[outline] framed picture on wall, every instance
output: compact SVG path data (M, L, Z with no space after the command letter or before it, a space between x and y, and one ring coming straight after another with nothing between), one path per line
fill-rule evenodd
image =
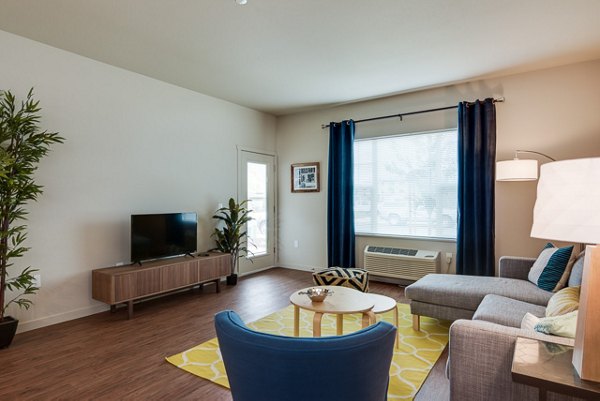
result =
M291 192L320 192L320 162L311 162L309 163L297 163L291 165Z

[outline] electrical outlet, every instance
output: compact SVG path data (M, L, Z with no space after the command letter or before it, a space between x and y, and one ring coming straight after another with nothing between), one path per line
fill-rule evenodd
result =
M299 248L299 242L298 240L294 240L293 243L294 248Z
M41 278L41 274L36 274L33 276L34 280L34 286L38 288L41 288L42 284Z
M218 203L217 209L219 209L223 208L223 203Z
M451 263L453 258L453 254L451 252L447 252L446 255L446 260L447 264L450 264Z

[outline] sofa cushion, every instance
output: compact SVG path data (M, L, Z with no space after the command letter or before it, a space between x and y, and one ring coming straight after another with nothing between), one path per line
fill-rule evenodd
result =
M546 310L546 317L557 316L562 315L577 310L579 306L580 290L580 286L574 287L567 287L554 294L549 301Z
M405 294L408 299L425 303L441 305L475 311L485 296L489 294L495 294L538 305L545 306L553 293L543 290L526 280L495 277L472 276L448 274L429 274L422 278L405 289Z
M566 285L572 264L574 262L573 251L574 247L570 246L562 248L556 248L549 242L544 249L543 249L531 268L528 276L528 280L544 290L551 291L557 291Z
M543 317L545 314L545 307L497 295L492 294L485 297L477 309L472 320L482 320L506 326L520 328L523 318L527 312L537 317Z

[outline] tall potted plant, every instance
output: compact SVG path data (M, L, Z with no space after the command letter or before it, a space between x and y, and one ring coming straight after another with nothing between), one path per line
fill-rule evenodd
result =
M213 218L223 223L216 227L212 235L215 241L216 245L214 249L231 255L231 273L227 278L227 285L236 285L239 266L239 258L249 252L247 248L247 238L246 223L253 219L249 215L250 211L246 207L248 201L243 201L238 203L232 198L230 198L227 207L223 207L217 210Z
M13 94L9 91L0 91L0 267L0 348L7 347L12 341L19 321L5 314L9 305L14 304L26 309L32 305L32 301L26 297L38 291L33 274L37 270L29 266L16 275L9 276L9 268L13 267L14 260L23 256L29 248L24 245L27 235L27 227L24 223L28 212L24 209L28 202L37 200L42 193L42 187L34 182L34 175L40 160L49 152L51 144L62 143L64 139L57 134L44 131L39 128L40 112L39 101L33 100L33 88L19 107Z

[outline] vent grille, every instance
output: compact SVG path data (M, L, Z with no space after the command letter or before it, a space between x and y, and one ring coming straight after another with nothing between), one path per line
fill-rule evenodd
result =
M369 271L371 275L410 280L417 280L428 274L438 272L439 252L435 251L419 250L396 248L387 247L367 246L364 252L364 259L365 269Z
M368 246L367 248L368 252L379 253L385 254L400 255L415 256L418 252L418 250L408 249L396 248L386 247Z

